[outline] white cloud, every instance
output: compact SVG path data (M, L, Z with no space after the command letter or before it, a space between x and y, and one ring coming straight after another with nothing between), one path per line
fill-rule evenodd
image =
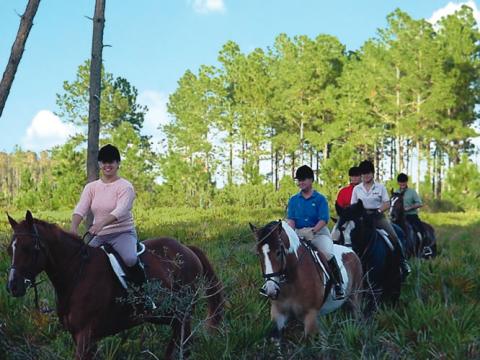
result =
M224 5L224 0L190 0L191 5L192 4L194 11L201 14L205 14L215 12L224 13L226 10L225 3Z
M142 131L142 134L152 136L153 149L156 151L161 151L162 147L163 132L159 128L159 126L167 124L170 119L167 109L168 95L164 93L152 90L145 90L139 94L138 101L139 103L147 106L149 110L146 115Z
M435 11L429 19L427 19L430 23L435 24L442 18L455 13L456 11L460 10L463 5L466 5L473 9L474 17L478 24L480 24L480 12L477 6L475 1L470 0L465 2L450 2L445 6Z
M22 139L22 146L27 150L40 151L52 148L54 146L64 144L69 137L70 136L75 134L75 127L71 124L66 124L61 121L59 117L49 110L40 110L33 118Z

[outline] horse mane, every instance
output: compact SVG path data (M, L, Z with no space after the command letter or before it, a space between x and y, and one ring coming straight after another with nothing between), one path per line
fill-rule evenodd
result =
M40 219L35 218L34 221L35 224L44 228L48 231L52 232L53 235L57 238L61 238L62 240L67 239L68 239L73 242L79 244L83 244L83 240L77 235L63 229L59 226L57 224L51 223L48 222Z
M282 222L282 226L288 238L290 245L288 249L288 253L292 254L293 253L297 255L297 252L301 245L301 244L300 240L298 236L295 232L293 228L291 228L289 224L287 222L283 221ZM292 236L288 236L290 231L293 233Z
M263 239L263 238L268 236L271 231L279 224L279 221L273 221L260 228L259 227L257 234L259 239Z
M293 230L286 222L282 221L281 220L282 226L283 227L284 227L285 234L287 237L290 245L287 250L288 250L288 253L297 253L297 251L301 245L300 241L298 237L299 236L294 236L290 237L287 232L285 228L285 223L293 232ZM258 237L261 239L266 238L261 242L264 242L270 233L274 230L276 226L279 226L280 221L272 221L263 227L258 230Z

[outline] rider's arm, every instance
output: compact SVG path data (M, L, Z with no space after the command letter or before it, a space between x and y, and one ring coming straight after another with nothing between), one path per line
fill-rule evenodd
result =
M413 196L414 204L405 208L405 212L406 211L417 209L423 207L423 204L419 196L416 191L414 191Z
M73 212L71 226L71 231L77 235L79 225L83 219L87 214L89 212L93 197L93 192L91 182L85 186L82 192L80 199Z
M109 214L101 221L97 223L95 223L90 227L89 231L92 235L96 235L97 234L106 226L118 220L117 219L114 215Z
M71 232L75 234L78 234L78 227L82 221L83 219L83 217L78 214L73 214L72 217L71 228Z
M318 218L319 220L315 225L312 230L315 234L316 233L321 230L321 229L327 225L329 218L329 211L327 199L323 197L319 202L317 205L318 207Z
M133 206L133 202L135 198L135 193L133 187L127 186L121 190L118 196L116 208L110 213L115 219L109 222L111 223L116 220L120 220L129 214ZM107 225L109 224L104 224Z
M382 204L378 210L383 213L385 211L390 208L390 201L387 190L386 189L383 185L382 187L381 191L382 203Z
M415 204L405 208L405 209L403 210L408 211L420 208L424 206L421 202L420 204Z
M388 209L389 209L390 205L390 202L388 201L384 202L383 202L379 209L378 208L379 212L383 212L382 213Z
M294 229L295 229L295 221L291 219L287 219L287 221L288 225Z
M321 220L317 222L317 223L312 229L313 232L316 233L321 230L321 229L327 225L327 222L323 221L325 220Z

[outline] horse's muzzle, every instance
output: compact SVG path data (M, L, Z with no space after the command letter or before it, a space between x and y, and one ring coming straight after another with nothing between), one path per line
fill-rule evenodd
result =
M11 269L9 275L7 285L7 292L11 294L14 297L20 297L25 295L26 291L26 279L21 276L17 275L15 269Z
M279 292L280 293L278 289L276 289L272 294L268 294L268 298L272 300L277 300L279 296Z

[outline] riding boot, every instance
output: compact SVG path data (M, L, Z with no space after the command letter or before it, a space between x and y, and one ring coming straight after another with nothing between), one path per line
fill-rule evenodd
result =
M332 279L334 283L334 290L335 294L334 299L337 300L341 300L345 298L345 293L342 286L343 282L343 277L342 279L341 271L334 255L332 257L328 262L331 271Z
M147 281L145 269L143 265L140 260L137 260L137 263L131 267L128 268L129 272L128 275L129 279L138 289L139 293L144 299L143 301L144 305L147 310L152 310L156 309L156 305L148 293L148 288L143 286Z
M146 276L145 271L143 265L140 261L141 260L137 260L136 264L128 268L129 271L128 276L130 281L136 286L141 288L146 281Z
M400 267L402 280L403 282L410 273L411 273L411 269L406 259L406 258L403 246L401 245L399 241L398 242L394 242L394 247L400 258Z

